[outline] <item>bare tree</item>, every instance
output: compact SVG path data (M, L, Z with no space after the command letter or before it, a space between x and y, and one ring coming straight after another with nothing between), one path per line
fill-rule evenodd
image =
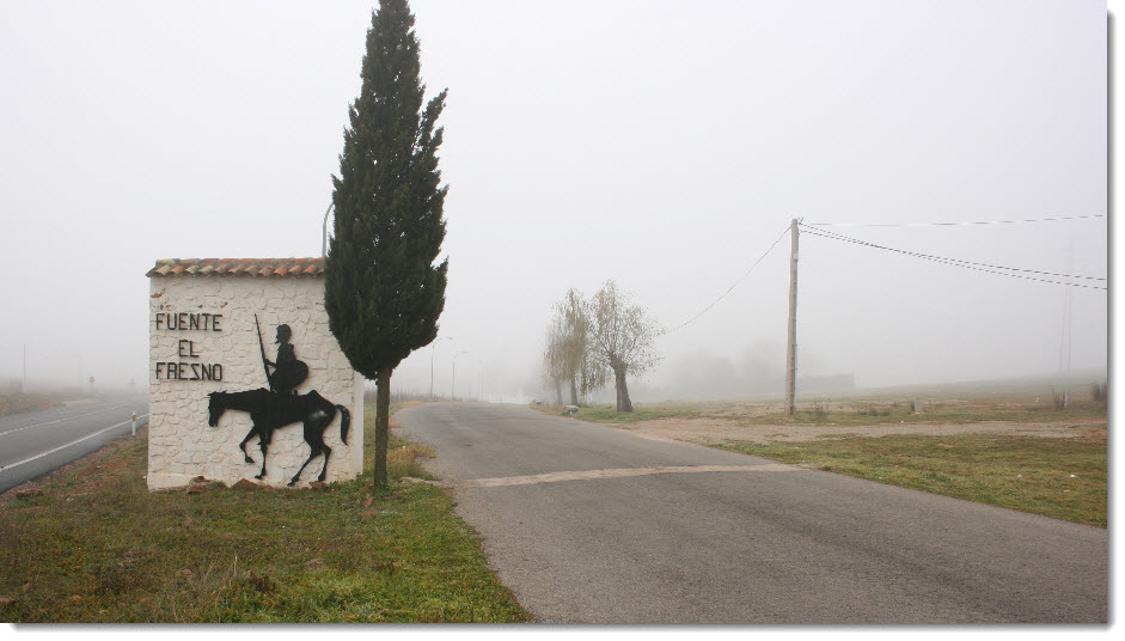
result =
M620 412L633 412L633 407L629 396L626 377L639 375L659 361L653 342L659 332L656 324L649 319L643 307L631 303L627 294L619 291L613 280L609 280L594 296L589 307L590 337L590 353L594 362L613 371L616 391L616 409Z

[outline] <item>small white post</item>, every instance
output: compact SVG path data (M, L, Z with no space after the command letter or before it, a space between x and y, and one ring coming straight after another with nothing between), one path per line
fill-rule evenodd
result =
M131 426L132 436L136 436L137 420L137 415L135 411L131 414Z

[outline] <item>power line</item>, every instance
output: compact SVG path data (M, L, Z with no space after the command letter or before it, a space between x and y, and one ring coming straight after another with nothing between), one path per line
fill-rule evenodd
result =
M921 253L895 249L861 240L838 233L825 230L812 230L808 226L804 227L812 233L820 232L828 237L832 237L843 241L856 243L906 254L913 256L978 266L982 267L1049 276L1085 280L1106 281L1105 277L1100 277L1053 272L1006 266L960 259L950 258Z
M708 305L692 317L683 323L669 330L660 333L661 336L669 334L684 328L697 320L706 313L727 296L753 272L754 270L772 251L786 234L790 231L790 226L786 225L784 229L765 251L764 253L757 258L744 274L741 275L731 286Z
M1092 289L1108 290L1103 286L1045 279L1010 272L1021 272L1070 278L1104 281L1107 279L1099 277L1080 276L1035 270L1009 267L945 257L894 248L815 228L802 224L802 228L811 235L883 250L966 269L1016 278L1020 279L1053 284Z
M1025 219L992 220L980 221L938 222L903 223L834 223L830 222L808 223L810 225L818 227L921 227L1002 225L1080 220L1105 218L1104 214L1057 216Z

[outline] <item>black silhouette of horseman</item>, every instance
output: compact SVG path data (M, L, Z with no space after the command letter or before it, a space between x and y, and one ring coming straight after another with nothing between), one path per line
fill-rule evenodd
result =
M255 463L246 451L246 443L257 434L263 459L260 473L254 476L259 479L266 477L266 460L268 448L275 430L293 423L302 422L304 427L304 439L310 447L309 457L289 482L289 486L295 485L306 466L318 455L323 455L324 462L317 480L324 482L331 449L324 443L323 434L339 412L341 416L341 441L346 445L350 422L350 412L345 406L331 403L313 390L303 395L297 394L296 389L307 377L308 367L296 358L295 351L290 341L292 333L288 325L282 324L277 327L276 339L278 350L276 363L267 360L256 316L255 318L263 362L270 389L261 388L240 392L214 392L209 395L209 426L216 427L221 416L228 409L249 412L253 426L239 445L246 463Z
M296 395L296 387L304 381L308 374L308 368L306 364L296 358L294 347L290 342L292 334L290 327L286 324L281 324L276 329L276 337L275 341L278 345L276 363L265 359L263 348L263 359L267 367L267 376L271 389L279 393ZM274 371L270 373L268 367L273 367Z

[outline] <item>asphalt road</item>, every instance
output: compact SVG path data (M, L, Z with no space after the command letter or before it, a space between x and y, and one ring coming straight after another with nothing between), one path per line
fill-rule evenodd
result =
M108 396L76 402L48 410L0 417L0 492L42 475L98 449L113 439L131 433L130 416L135 411L140 419L137 424L142 426L147 418L148 404L146 393Z
M792 466L690 444L641 437L625 431L507 405L435 403L398 412L405 436L433 445L438 455L426 467L440 478L453 482L458 513L482 535L490 564L523 605L541 621L573 623L755 623L759 624L970 623L1105 623L1107 619L1108 536L1105 530Z

